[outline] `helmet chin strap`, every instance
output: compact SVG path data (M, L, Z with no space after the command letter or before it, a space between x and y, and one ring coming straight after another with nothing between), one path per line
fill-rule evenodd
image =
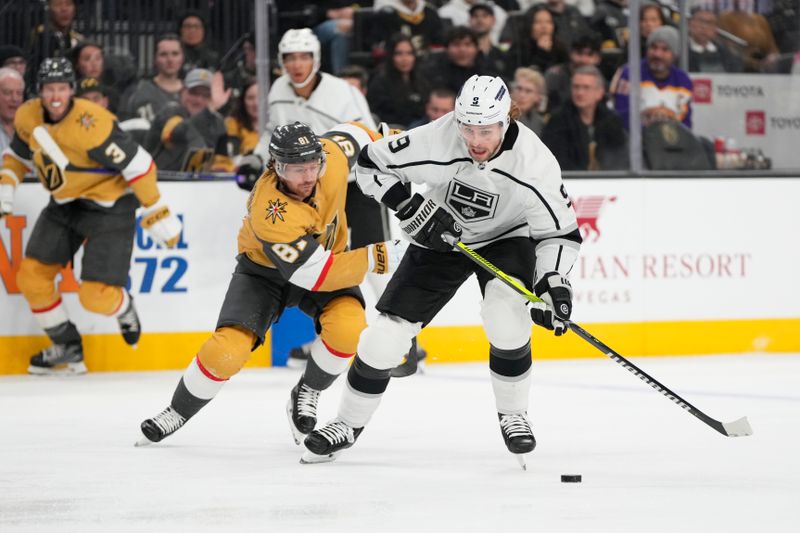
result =
M312 70L308 77L303 81L299 83L294 82L290 76L290 83L294 88L301 89L307 86L315 77L319 69L319 67L315 65Z

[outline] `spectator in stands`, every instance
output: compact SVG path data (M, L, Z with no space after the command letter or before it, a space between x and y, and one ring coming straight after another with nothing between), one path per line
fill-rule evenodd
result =
M187 11L181 17L178 22L178 33L183 49L184 55L183 72L188 73L191 69L200 68L214 70L218 69L218 63L219 57L217 53L205 43L207 30L206 21L197 11Z
M483 12L489 14L493 19L488 31L487 37L491 44L495 46L499 44L502 30L505 26L508 16L507 11L494 2L482 0L448 0L438 11L440 18L450 20L451 26L469 26L480 35L482 30L472 27L471 20L473 17L473 9L477 6L483 6Z
M257 76L256 67L256 53L254 37L253 33L248 33L242 42L240 54L234 65L224 71L224 77L225 85L232 90L231 97L235 100L239 98L245 87L251 80Z
M478 36L479 61L490 66L491 69L506 78L510 73L510 64L507 54L498 47L492 36L498 25L495 10L499 8L488 2L475 2L469 9L469 27Z
M688 22L689 44L689 72L730 72L737 73L743 71L743 62L741 57L728 46L717 39L717 15L711 9L704 7L698 7L691 10L691 17Z
M228 152L234 159L234 166L238 166L238 159L242 156L252 153L258 142L258 85L255 78L251 78L244 86L234 105L233 111L225 120L229 145Z
M427 54L431 47L440 48L444 41L442 21L434 8L422 0L389 0L383 3L383 7L376 8L376 12L368 26L368 36L367 41L373 49L373 53L382 56L384 52L386 39L397 33L402 33L410 37L418 54Z
M435 88L429 93L425 107L425 116L421 119L409 125L409 129L421 126L438 119L450 112L454 111L455 105L456 93L447 88Z
M569 62L555 65L549 68L545 73L545 79L547 87L547 101L548 109L554 110L564 103L569 100L572 74L578 67L588 65L599 66L601 61L600 41L598 36L592 32L577 37L572 42L569 54Z
M510 96L521 112L521 117L517 119L537 134L541 135L545 122L545 111L547 107L546 85L545 80L541 73L529 67L520 67L515 72Z
M651 33L648 42L646 57L641 63L641 105L643 126L662 120L676 120L682 122L688 129L692 128L691 100L693 85L687 73L674 65L680 51L678 30L670 26L662 26ZM625 64L611 82L611 91L614 96L614 107L627 129L629 125L630 104L629 99L629 64Z
M109 109L109 93L108 88L103 85L101 80L91 77L93 78L84 78L79 81L75 92L75 96L89 100L96 104L97 104L106 109Z
M358 90L362 95L367 96L369 84L369 72L363 67L359 65L348 65L336 73L338 77L345 80Z
M772 72L776 71L779 54L779 50L768 22L762 15L736 9L732 11L724 11L719 14L719 27L745 40L747 44L743 51L744 71L749 72Z
M401 34L396 34L387 43L387 55L370 82L367 98L370 108L382 121L405 128L425 114L424 101L429 90L429 85L417 68L417 56L410 38Z
M571 84L571 99L553 113L542 135L542 140L556 157L562 170L615 170L628 168L627 134L619 117L606 106L604 97L605 81L597 66L586 65L577 68L573 74Z
M179 37L175 34L165 34L156 40L154 63L156 74L152 79L142 79L136 84L131 86L122 99L120 114L123 118L139 117L152 122L157 114L168 104L172 102L177 103L184 85L180 76L184 60L184 56Z
M590 21L590 28L601 37L602 60L600 68L606 79L610 79L622 64L626 62L629 31L627 13L627 0L598 0L596 10Z
M313 30L321 44L323 54L328 53L331 72L338 72L346 67L348 63L348 56L354 16L353 0L329 0L320 4L325 10L325 20L314 26Z
M29 85L35 86L35 76L41 62L48 57L68 57L70 50L85 38L73 29L74 22L76 15L76 6L74 0L47 0L47 10L48 18L45 24L39 25L31 31L28 49L28 70L26 78Z
M477 35L469 28L461 26L457 26L448 30L445 53L431 56L424 66L423 70L425 77L433 87L446 87L456 94L462 86L473 74L496 76L500 74L492 69L490 65L484 64L479 55Z
M553 17L556 30L555 32L560 38L563 44L568 48L571 44L572 40L590 32L591 30L587 21L578 9L574 6L569 4L564 0L546 0L546 4L550 12Z
M537 4L527 11L521 28L521 32L517 37L509 53L515 65L520 66L535 67L541 72L545 72L550 66L567 61L568 57L566 49L557 36L553 15L544 4Z
M101 79L104 72L104 62L103 49L99 44L89 41L83 41L74 47L71 52L73 65L75 69L77 78L94 78Z
M7 67L2 67L0 70L0 153L2 153L10 144L15 132L14 121L17 109L22 105L25 87L25 83L23 77L17 70Z
M27 60L23 51L19 47L11 45L0 46L0 68L6 67L15 69L22 75L24 76L27 68Z
M212 96L212 73L205 69L193 69L186 75L183 88L180 93L180 103L169 102L157 115L147 137L146 148L152 155L159 169L193 172L206 172L210 170L232 170L233 166L228 156L227 131L222 116L211 108Z
M647 40L651 33L656 29L667 24L667 21L660 5L651 1L647 1L641 4L639 21L640 29L640 43L641 57L646 56Z
M498 3L502 3L507 10L520 10L525 11L534 5L546 2L546 0L498 0ZM595 0L566 0L566 4L576 7L582 15L588 19L592 16L595 10Z

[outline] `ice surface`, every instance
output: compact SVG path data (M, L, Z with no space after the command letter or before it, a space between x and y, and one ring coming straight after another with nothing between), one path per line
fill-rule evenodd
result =
M712 417L726 422L747 415L755 435L743 438L723 437L607 359L535 362L530 417L539 443L524 472L502 444L486 364L428 365L425 375L393 380L376 415L356 445L331 464L299 465L300 450L292 441L284 413L286 399L299 374L289 369L246 370L232 379L214 401L169 440L146 448L134 448L140 421L166 407L178 378L178 372L98 374L70 378L0 377L0 532L98 531L107 532L142 531L479 532L528 531L545 532L795 532L800 518L800 455L797 450L800 420L800 355L747 355L634 359L639 366ZM333 417L343 383L341 378L321 399L321 420ZM582 484L561 484L560 474L583 474Z

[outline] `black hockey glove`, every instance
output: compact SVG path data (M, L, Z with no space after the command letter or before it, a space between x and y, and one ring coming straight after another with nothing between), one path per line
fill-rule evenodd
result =
M531 316L534 323L549 330L553 330L556 336L566 333L567 327L564 321L570 319L572 307L572 293L571 286L568 280L557 272L547 272L534 287L535 294L543 300L545 304L531 304Z
M443 239L443 234L449 234L458 239L462 232L461 228L449 212L440 206L432 199L428 199L417 193L404 205L397 211L396 216L400 221L401 229L405 232L417 243L437 251L444 252L451 251L454 247Z
M250 154L242 157L240 165L237 170L236 182L239 187L250 192L263 172L264 166L263 162L259 156L254 154Z

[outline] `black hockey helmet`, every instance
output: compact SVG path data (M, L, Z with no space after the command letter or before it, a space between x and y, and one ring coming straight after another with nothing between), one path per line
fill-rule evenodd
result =
M278 163L289 164L323 160L323 148L319 139L309 126L300 122L279 126L274 130L269 143L269 153L272 160Z
M60 82L66 82L70 83L71 87L75 88L75 74L72 63L64 57L55 57L53 58L46 58L41 64L37 76L37 90L41 90L42 86L47 83Z

